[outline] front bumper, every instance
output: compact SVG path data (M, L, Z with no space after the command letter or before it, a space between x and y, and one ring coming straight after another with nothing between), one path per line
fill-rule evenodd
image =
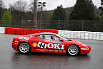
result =
M83 49L80 50L80 54L89 54L91 51L91 47L87 46L86 48L88 48L83 50Z

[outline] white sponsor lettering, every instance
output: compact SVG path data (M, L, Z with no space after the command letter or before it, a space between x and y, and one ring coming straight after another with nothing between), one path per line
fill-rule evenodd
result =
M60 44L54 44L54 49L60 49L60 46L59 48Z
M55 51L53 50L48 50L51 51Z
M39 42L37 46L41 48L46 48L46 44L45 44L41 42Z
M19 37L19 39L25 40L29 40L29 37Z
M55 46L51 43L49 43L48 46L48 48L53 48Z
M64 45L61 45L61 49L64 49Z
M39 42L37 46L41 48L49 48L60 49L64 49L64 45L56 44L50 43L46 44L41 42Z
M62 50L59 50L59 52L62 52Z
M45 42L52 42L52 40L45 40Z

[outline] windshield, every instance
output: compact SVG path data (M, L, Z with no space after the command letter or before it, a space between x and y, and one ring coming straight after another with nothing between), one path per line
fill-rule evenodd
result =
M61 38L66 41L68 41L68 39L62 36L58 36Z

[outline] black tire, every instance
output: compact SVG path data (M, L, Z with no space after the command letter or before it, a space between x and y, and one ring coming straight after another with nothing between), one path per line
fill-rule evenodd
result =
M19 52L25 54L30 53L31 49L29 44L27 43L20 43L18 47Z
M78 46L76 45L70 45L67 49L67 54L73 56L79 55L80 54L80 50Z

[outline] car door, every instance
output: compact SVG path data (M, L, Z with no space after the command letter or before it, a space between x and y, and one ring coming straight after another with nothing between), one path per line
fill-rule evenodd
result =
M46 48L44 41L45 41L44 37L45 36L41 34L39 35L34 36L36 37L36 40L34 42L36 41L36 46L35 44L33 45L37 47L34 48L37 49L42 49Z
M36 40L37 44L37 48L40 49L44 49L45 50L49 48L52 48L55 46L53 44L54 40L52 40L52 35L48 34L41 34L43 35L37 35L36 37L37 39ZM52 46L53 47L51 47L51 46Z
M44 34L44 40L45 38L44 42L46 45L46 49L49 49L47 50L52 49L54 48L54 44L53 35L51 34Z
M59 52L59 50L63 50L64 49L64 45L62 43L59 39L60 38L55 35L49 34L48 35L44 35L45 43L46 45L47 43L46 49L51 50L49 51Z
M51 34L43 34L41 35L34 36L38 39L36 39L37 44L35 48L36 49L40 49L43 53L43 51L47 51L58 52L60 51L61 53L63 49L64 51L64 44L63 46L64 42L61 42L59 37L55 35ZM35 44L34 45L35 47Z
M54 44L53 35L49 34L44 34L35 36L37 39L36 40L37 44L36 49L40 49L43 53L43 51L47 51L50 50L48 49L53 50L54 46Z

